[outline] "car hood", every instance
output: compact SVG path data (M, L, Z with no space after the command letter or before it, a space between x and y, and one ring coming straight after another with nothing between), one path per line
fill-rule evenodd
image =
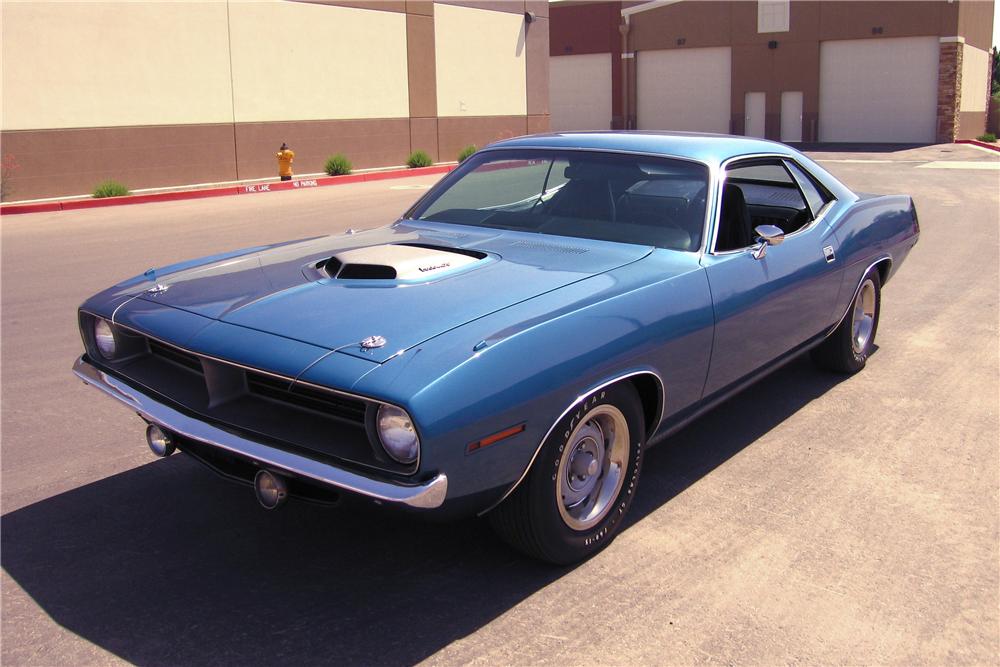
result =
M401 222L392 226L354 234L308 240L224 260L162 276L146 272L156 286L140 294L140 298L231 324L288 338L380 363L443 332L523 301L638 260L651 253L652 247L527 233L424 223ZM360 341L375 337L376 347L363 346Z

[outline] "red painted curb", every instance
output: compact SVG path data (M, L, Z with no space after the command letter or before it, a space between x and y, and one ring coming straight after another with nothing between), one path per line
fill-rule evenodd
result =
M213 197L239 195L313 188L336 185L446 173L454 169L455 165L438 165L424 168L413 168L307 179L302 179L197 190L179 191L94 199L87 199L21 204L9 204L0 206L0 215L5 215L82 209Z
M968 144L975 145L980 147L989 149L995 151L1000 152L1000 145L991 143L983 142L976 140L956 140L955 143L962 144Z

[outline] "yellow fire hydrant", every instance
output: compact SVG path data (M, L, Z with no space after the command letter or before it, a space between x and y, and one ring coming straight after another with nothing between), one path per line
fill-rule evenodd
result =
M283 142L276 156L278 163L278 170L281 181L291 180L293 174L291 166L295 155L293 151L288 146Z

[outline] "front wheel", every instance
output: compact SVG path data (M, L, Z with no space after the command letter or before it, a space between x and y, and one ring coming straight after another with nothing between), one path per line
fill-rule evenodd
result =
M822 343L812 351L812 358L819 366L836 372L847 373L855 373L864 368L867 360L874 348L874 342L879 320L881 300L880 290L881 286L880 275L877 269L873 267L865 276L849 311L837 329Z
M645 436L641 404L634 388L627 383L595 391L561 421L548 437L527 477L514 493L490 514L491 523L502 539L528 555L557 564L569 564L589 557L607 545L617 533L634 496L641 468Z

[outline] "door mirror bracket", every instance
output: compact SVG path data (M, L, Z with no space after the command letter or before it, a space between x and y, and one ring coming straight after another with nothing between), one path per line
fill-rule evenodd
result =
M779 227L772 225L760 225L754 229L757 236L756 240L758 244L752 251L752 255L755 260L760 260L766 256L767 247L779 245L783 242L785 234Z

